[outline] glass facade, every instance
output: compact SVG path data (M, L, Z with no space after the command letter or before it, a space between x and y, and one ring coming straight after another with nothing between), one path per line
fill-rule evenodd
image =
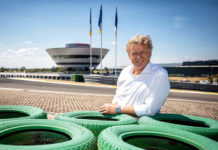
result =
M82 62L73 62L67 63L68 62L64 63L57 63L57 65L90 65L90 63ZM94 65L98 65L100 63L91 63Z
M79 58L83 58L84 59L85 58L90 59L90 55L54 55L56 56L52 56L56 59L66 59ZM100 59L100 56L98 55L92 55L92 59Z

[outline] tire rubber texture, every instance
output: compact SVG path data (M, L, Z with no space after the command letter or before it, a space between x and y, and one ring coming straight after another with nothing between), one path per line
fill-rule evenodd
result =
M216 150L218 146L218 143L213 140L210 139L200 135L185 131L171 128L154 126L148 125L140 126L142 125L127 125L123 126L118 126L110 127L101 132L98 138L98 150L142 150L142 148L134 146L134 145L128 143L123 140L125 138L136 136L153 136L171 139L179 141L185 143L194 147L201 150ZM146 141L142 141L142 145L144 145ZM177 149L176 146L175 149Z
M15 105L3 105L1 106L0 107L0 113L5 112L7 112L22 113L26 115L25 117L9 118L4 119L0 119L0 122L6 121L10 121L20 119L47 119L47 113L43 110L39 108L31 106Z
M86 150L95 150L96 146L96 141L95 137L92 132L85 128L81 126L74 124L64 122L56 120L36 119L25 119L23 120L18 120L6 122L2 122L0 126L0 139L6 134L8 134L16 132L32 130L48 130L56 132L64 133L70 137L70 140L58 143L53 144L31 145L8 145L0 143L0 149L5 150L55 150Z
M146 116L141 117L138 121L139 124L142 125L154 125L163 127L167 127L179 129L184 130L198 134L208 137L217 141L218 141L218 121L212 119L195 116L189 115L173 114L169 114L159 113L161 114L156 114L156 115L152 117ZM170 123L166 122L167 120L170 121L178 121L189 122L187 123L192 124L194 125L193 126L181 124ZM194 126L195 123L203 125L202 127L196 126Z
M121 125L136 124L137 124L137 119L129 115L123 114L112 115L104 114L99 113L101 112L95 111L78 111L76 112L70 112L57 115L55 119L58 120L65 121L78 124L83 126L87 128L93 132L95 136L98 136L101 131L108 127ZM98 117L108 119L114 119L118 121L111 121L99 120L81 119L81 117Z

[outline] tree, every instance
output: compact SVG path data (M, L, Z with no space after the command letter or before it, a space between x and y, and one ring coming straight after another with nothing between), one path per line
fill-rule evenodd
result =
M109 70L106 66L104 69L104 70L106 74L109 74Z
M213 77L212 76L208 76L208 80L210 84L211 83L212 85L213 81Z
M51 72L57 72L58 68L54 67L52 67L51 70Z
M27 67L22 66L24 67L21 67L20 71L22 72L27 69L25 68Z
M0 69L0 72L4 72L5 70L4 66L3 68L2 66Z

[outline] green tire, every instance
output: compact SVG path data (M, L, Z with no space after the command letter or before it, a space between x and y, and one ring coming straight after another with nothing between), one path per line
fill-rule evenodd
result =
M142 125L126 125L124 126L116 126L108 128L101 132L98 138L98 150L136 150L149 149L154 150L152 149L163 150L187 150L191 149L200 150L216 150L218 146L218 143L213 140L210 139L203 136L182 130L175 129L171 128L154 126L148 125L140 126Z
M92 132L85 128L81 126L60 121L56 120L36 119L26 119L22 120L18 120L0 123L0 149L5 150L62 150L95 150L96 146L96 141L95 137Z
M39 108L30 106L14 105L4 105L0 106L0 122L6 121L10 121L20 119L47 119L47 113L43 110Z
M142 125L155 125L163 127L167 127L174 128L191 132L205 136L212 139L216 141L218 141L218 123L217 121L212 119L195 116L190 115L172 114L156 114L156 115L152 117L146 116L141 117L138 121L139 124Z
M98 136L101 131L108 127L121 125L136 124L137 124L137 119L136 119L133 117L125 114L109 115L104 115L97 111L78 111L76 112L70 112L57 115L55 119L58 120L69 122L81 125L87 128L93 132L95 136Z

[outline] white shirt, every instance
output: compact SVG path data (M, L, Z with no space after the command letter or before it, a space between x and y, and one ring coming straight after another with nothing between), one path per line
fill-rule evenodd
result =
M118 105L123 106L133 106L137 116L140 117L145 115L150 116L152 116L159 112L167 97L169 92L170 87L168 78L168 74L166 70L160 66L152 64L150 61L147 66L144 69L137 77L133 75L133 65L124 68L121 73L118 79L117 84L117 88L116 93L112 102L113 103L118 102Z

